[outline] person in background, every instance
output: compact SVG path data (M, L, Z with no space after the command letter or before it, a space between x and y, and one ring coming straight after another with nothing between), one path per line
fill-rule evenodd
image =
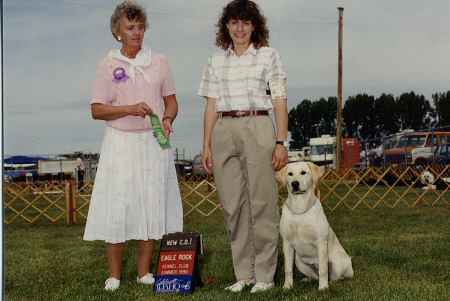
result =
M77 167L77 174L78 186L78 190L80 191L84 185L84 171L83 154L81 153L79 153L76 161Z
M278 187L274 173L288 163L287 140L288 117L286 99L286 75L278 51L268 47L268 31L265 18L257 5L253 1L237 0L231 2L225 7L217 25L216 45L225 50L210 57L205 68L197 95L207 98L204 116L204 131L203 150L201 160L204 169L210 173L214 172L215 180L231 246L234 271L237 282L225 289L234 292L240 292L244 287L255 284L251 290L252 294L274 287L273 279L277 264L279 231ZM268 114L275 114L276 131L272 120Z
M374 154L374 166L380 167L381 165L382 149L380 143L376 143L375 145Z
M379 143L373 143L370 150L369 155L370 166L377 166L377 167L381 166L381 152L382 154L381 148Z
M94 119L105 120L107 126L103 142L99 164L88 215L84 237L86 241L105 240L109 269L109 277L105 283L105 290L116 290L120 285L122 259L126 242L130 240L137 240L138 261L137 282L152 285L155 280L150 270L155 241L165 234L183 231L183 217L181 200L172 151L170 147L161 147L153 130L149 115L156 114L166 137L173 131L172 125L177 115L178 107L172 75L166 59L163 55L152 52L150 48L142 46L144 35L148 27L146 11L134 2L126 1L117 6L110 22L111 32L121 47L110 52L108 57L100 62L94 82L91 95L91 111Z

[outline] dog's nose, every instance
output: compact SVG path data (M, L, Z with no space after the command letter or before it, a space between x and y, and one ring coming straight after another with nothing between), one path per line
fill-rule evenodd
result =
M293 191L299 190L299 183L298 181L295 181L291 182L292 189L295 190Z

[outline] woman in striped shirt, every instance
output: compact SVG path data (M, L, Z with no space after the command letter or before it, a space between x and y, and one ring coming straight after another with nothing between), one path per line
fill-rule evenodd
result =
M245 287L254 283L251 293L268 290L272 287L277 261L279 230L278 188L274 173L288 163L287 144L287 132L288 118L286 100L286 75L278 52L268 46L268 30L266 26L266 20L254 2L245 0L234 0L226 6L217 25L219 29L216 38L216 45L225 50L210 57L203 73L198 95L207 99L204 117L204 135L203 150L201 162L204 168L210 173L214 172L218 193L227 227L227 232L231 245L234 270L237 282L225 289L234 292L239 292ZM276 132L272 119L269 114L275 115Z

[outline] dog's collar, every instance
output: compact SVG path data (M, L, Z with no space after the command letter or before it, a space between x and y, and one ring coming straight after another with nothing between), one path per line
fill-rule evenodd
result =
M307 208L304 212L300 213L296 213L292 211L289 207L288 203L286 202L284 203L289 211L291 211L292 214L297 215L301 215L306 213L312 209L312 208L315 204L317 200L317 197L314 201L314 203L310 206L312 207Z

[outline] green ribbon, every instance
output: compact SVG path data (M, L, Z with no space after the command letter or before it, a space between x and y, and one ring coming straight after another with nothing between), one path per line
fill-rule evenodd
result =
M169 142L167 138L164 133L160 123L159 120L158 116L155 114L151 114L150 117L151 124L156 137L160 147L164 147L169 145Z

